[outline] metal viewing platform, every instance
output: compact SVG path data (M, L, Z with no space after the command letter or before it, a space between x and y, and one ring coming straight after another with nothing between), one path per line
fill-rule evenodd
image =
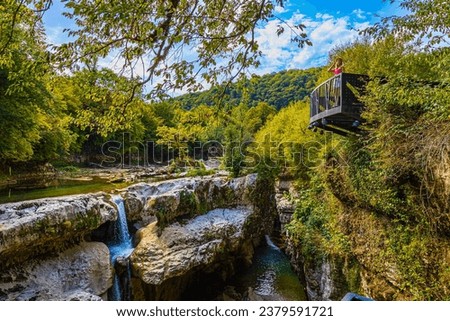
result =
M369 77L366 75L345 73L341 73L329 79L314 89L310 96L311 103L310 112L310 124L308 128L314 130L321 129L333 132L344 136L350 133L356 133L360 132L360 126L362 122L361 114L363 106L358 97L364 93L365 87Z

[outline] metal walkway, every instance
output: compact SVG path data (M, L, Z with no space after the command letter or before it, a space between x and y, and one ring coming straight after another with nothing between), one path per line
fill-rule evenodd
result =
M361 114L363 106L359 99L360 95L364 93L365 87L368 80L368 76L358 74L342 73L329 79L314 89L311 94L310 123L309 128L313 130L321 129L331 131L341 135L346 135L360 132L360 126L363 121Z

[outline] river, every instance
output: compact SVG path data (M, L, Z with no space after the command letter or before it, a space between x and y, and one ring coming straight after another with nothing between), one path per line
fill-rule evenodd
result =
M261 246L256 249L252 265L249 267L238 272L229 282L229 286L234 287L237 293L246 293L244 299L284 301L284 300L299 301L307 299L304 287L295 273L292 269L288 258L271 240L267 235L265 241Z

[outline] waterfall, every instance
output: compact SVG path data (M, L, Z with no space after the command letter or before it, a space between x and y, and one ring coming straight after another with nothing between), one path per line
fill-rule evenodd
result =
M114 235L112 240L109 245L111 255L111 259L114 264L118 256L128 256L133 251L132 241L131 237L129 233L127 221L123 199L121 196L114 196L113 199L118 208L118 218L116 221L114 229Z
M109 298L112 301L120 301L122 300L122 296L120 282L119 278L117 274L115 274L114 277L113 281L113 285L111 289L111 292Z
M280 248L277 247L270 238L269 235L265 235L266 244L272 249L277 251L281 252Z
M129 232L124 204L122 196L113 196L113 200L118 209L118 217L115 223L114 230L114 234L112 240L108 242L108 247L110 251L111 261L116 270L114 278L113 286L110 293L110 300L119 301L127 298L122 294L129 294L129 289L123 289L123 285L128 286L131 273L129 263L126 261L126 270L124 282L121 282L121 276L117 274L117 264L118 258L123 258L127 259L133 250L132 239Z
M236 300L269 300L273 301L282 300L306 300L306 294L303 286L292 269L288 258L281 249L277 247L267 234L262 245L256 248L251 266L241 270L238 270L237 274L233 277L227 285L227 288L234 288L234 291L242 295L240 298L236 295ZM233 292L227 292L226 295L233 298Z

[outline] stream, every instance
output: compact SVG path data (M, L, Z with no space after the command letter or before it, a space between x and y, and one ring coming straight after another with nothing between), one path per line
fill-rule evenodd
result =
M272 241L268 235L266 235L264 241L255 251L252 264L247 268L238 269L237 273L231 280L227 282L222 295L222 299L230 298L234 300L256 300L285 301L302 301L307 299L304 287L297 276L292 269L288 258ZM107 244L110 250L112 263L116 268L113 285L109 292L109 300L115 301L130 300L130 291L129 284L131 277L131 270L127 259L133 250L132 239L129 233L123 199L119 196L114 196L113 199L118 208L118 218L115 224L113 237ZM213 288L206 290L206 293L217 293L215 288L218 284L210 283ZM204 297L202 299L220 299L216 297ZM120 260L126 264L120 268ZM191 297L186 299L200 299L200 298ZM118 267L122 272L118 273ZM203 290L197 289L204 294Z
M15 202L37 199L50 197L54 197L79 194L84 194L102 191L109 192L115 189L123 188L131 184L132 182L112 183L105 179L95 177L87 180L65 179L55 179L48 182L46 187L36 188L21 188L17 187L13 188L6 188L0 189L0 204L4 203Z
M248 300L263 300L286 301L284 300L296 301L307 300L305 290L298 277L292 269L288 258L272 241L266 234L265 241L261 246L256 249L252 265L249 268L239 271L229 283L229 285L235 288L237 293L247 293L246 295Z

